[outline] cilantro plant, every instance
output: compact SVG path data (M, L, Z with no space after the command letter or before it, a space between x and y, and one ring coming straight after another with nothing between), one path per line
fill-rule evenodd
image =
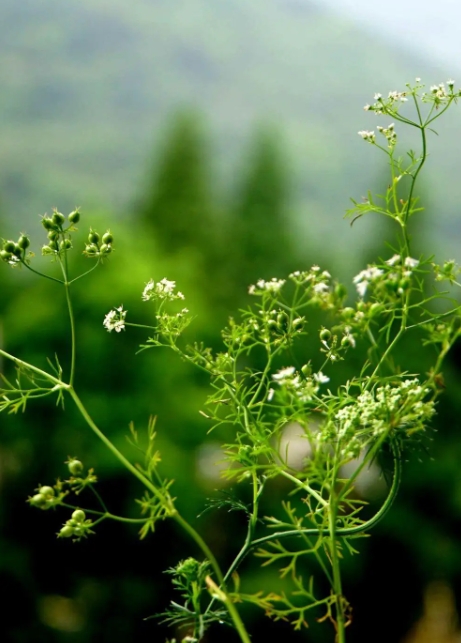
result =
M116 447L89 414L73 385L77 360L77 335L71 296L76 281L90 273L110 255L114 240L110 231L101 236L91 229L83 253L95 264L85 273L71 277L69 257L81 215L77 210L66 217L57 211L41 220L49 238L41 253L54 261L60 276L41 273L34 266L29 237L22 233L17 241L4 240L0 256L9 265L26 269L62 285L68 306L72 360L67 374L56 359L47 371L1 349L0 354L16 368L16 378L5 378L0 394L0 410L18 412L31 400L48 396L72 399L84 422L143 487L145 493L138 501L140 518L127 518L110 513L96 489L97 476L76 458L67 460L68 478L36 489L27 500L36 509L62 508L67 518L57 536L78 541L96 532L100 522L110 519L139 525L141 538L150 536L159 520L174 519L202 551L201 561L187 556L169 571L179 597L159 617L176 628L182 641L201 641L212 622L226 623L235 628L242 643L251 641L237 607L244 601L261 607L270 618L290 620L297 630L307 625L312 609L317 619L331 622L333 640L344 643L353 612L340 576L343 554L356 552L356 540L368 534L390 509L399 488L403 453L422 441L436 409L436 401L441 391L443 360L460 335L460 304L452 295L461 268L452 260L437 265L430 256L413 256L409 231L410 220L420 212L415 194L416 181L427 157L427 137L435 122L461 95L452 81L432 87L426 92L419 79L401 92L390 92L386 98L377 93L365 110L394 122L358 134L387 157L391 176L385 194L356 202L346 216L354 220L372 212L388 217L395 223L399 245L388 249L388 255L363 269L352 281L353 296L325 270L317 266L293 272L285 278L262 279L248 289L255 303L231 318L222 333L223 350L216 352L199 342L187 346L182 335L193 319L175 282L165 278L148 281L140 296L152 310L152 327L131 322L122 305L106 314L103 327L120 335L130 326L148 333L140 349L166 350L209 375L211 390L203 413L213 430L226 425L233 438L223 446L227 464L223 476L252 491L249 507L236 499L233 505L247 514L247 534L228 569L223 569L202 536L179 512L172 490L173 481L163 477L155 441L155 422L149 421L146 447L131 426L131 439L143 452L144 462L133 463ZM355 491L357 479L384 452L393 459L393 475L384 501L373 517L363 518L364 502ZM281 575L291 581L292 590L281 593L266 587L253 594L246 592L238 574L241 562L252 553L266 565L278 565ZM400 360L399 345L411 335L432 350L432 366L427 373L411 373ZM311 450L300 468L294 465L282 445L285 428L295 422ZM275 479L283 479L290 490L275 516L261 516L260 502ZM403 125L418 131L422 149L398 156L398 131ZM314 560L331 589L322 596L314 579L305 577L301 565L306 556ZM294 364L293 349L305 335L319 348L313 360ZM341 382L338 363L351 360L356 374ZM83 491L96 495L101 510L82 508ZM314 308L323 316L317 330L307 324ZM357 364L357 344L368 346L361 363ZM343 471L354 460L357 466L348 477Z

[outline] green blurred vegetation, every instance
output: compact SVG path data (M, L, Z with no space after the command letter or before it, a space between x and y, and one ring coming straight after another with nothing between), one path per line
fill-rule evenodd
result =
M302 253L289 212L293 189L282 140L276 129L256 128L235 177L231 198L225 204L216 197L211 156L202 121L195 113L182 111L171 121L154 166L139 193L131 217L124 222L106 211L83 213L79 228L83 245L89 225L101 232L109 226L114 234L116 251L108 262L87 279L76 282L74 291L79 353L76 387L91 414L118 446L136 460L136 454L125 440L130 420L141 433L151 413L157 416L158 441L165 475L175 479L174 490L181 512L196 525L222 561L230 561L239 547L246 523L242 516L222 510L203 513L208 499L223 492L246 496L238 487L228 488L217 476L218 445L227 435L218 432L208 435L208 422L199 413L209 385L204 376L160 349L134 355L147 336L141 329L130 329L121 335L109 334L101 326L105 313L122 302L131 320L149 324L152 312L141 300L142 288L151 277L176 280L196 318L186 337L219 347L219 331L228 315L247 304L247 285L259 277L266 279L319 263L326 268L337 263L327 242L320 247L307 242ZM0 582L7 591L2 600L0 631L11 643L41 642L72 643L164 640L166 634L156 621L142 619L163 609L171 596L168 578L161 573L180 559L198 553L173 525L165 522L155 535L140 543L135 530L117 525L104 526L86 542L74 544L54 538L68 515L43 513L24 503L35 487L66 475L65 461L71 454L94 468L100 479L99 489L111 510L137 515L133 499L142 492L85 426L70 402L65 412L47 403L32 405L23 416L0 416ZM345 589L355 609L350 643L399 641L417 616L424 583L440 577L459 589L461 584L461 557L458 544L461 522L461 487L458 473L461 450L458 419L461 396L460 352L458 347L446 368L446 394L441 401L429 454L408 454L401 495L389 515L359 547L361 555L345 561ZM58 285L18 270L13 270L1 265L0 318L3 348L42 367L56 352L64 366L69 362L69 334L64 296ZM291 634L287 625L267 623L259 613L250 611L246 615L256 642L285 636L290 641L330 642L331 628L314 623L307 633ZM366 243L360 238L355 250L358 264L386 254L385 239L392 241L393 230L377 225L378 234ZM249 592L278 583L276 569L259 569L257 561L247 560L240 571ZM425 370L426 355L416 343L402 346L409 369ZM273 515L285 490L283 485L275 484L261 514ZM304 364L315 348L309 338L297 351ZM235 641L230 632L211 631L208 641ZM348 228L338 212L334 235ZM0 228L13 235L12 224L4 215ZM75 272L88 261L75 252ZM54 269L45 259L37 259L45 271ZM38 238L32 243L38 255L42 240ZM10 366L1 364L3 371L11 375ZM306 574L315 570L306 562ZM431 247L420 238L417 245Z
M55 205L68 212L78 204L93 209L106 208L127 220L153 146L159 155L166 121L179 106L192 107L203 113L211 133L213 191L225 193L256 121L276 125L287 144L291 190L290 214L299 228L298 240L306 235L321 244L336 224L336 215L347 207L352 185L359 195L366 192L381 162L371 158L356 133L359 129L376 127L374 117L360 111L377 90L386 93L419 76L430 85L456 75L456 69L442 69L357 26L306 1L286 0L223 0L215 3L208 0L119 0L109 3L99 0L2 0L0 11L0 121L2 125L2 144L0 148L0 188L7 215L31 229L30 217ZM433 141L430 184L435 199L444 205L435 222L430 224L431 236L451 244L450 254L460 255L453 238L459 233L458 206L461 196L456 170L460 127L456 116L448 115L442 130L450 134ZM334 234L327 240L337 254L352 260L348 250L362 230L342 244Z

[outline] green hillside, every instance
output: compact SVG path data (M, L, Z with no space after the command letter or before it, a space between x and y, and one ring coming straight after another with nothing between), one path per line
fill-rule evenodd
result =
M145 165L162 141L167 120L181 106L191 106L204 113L214 158L213 167L218 185L224 194L251 128L259 121L275 125L283 135L291 164L295 208L310 229L314 219L316 234L325 235L347 206L349 196L360 196L380 174L379 160L356 135L358 129L375 127L374 117L360 110L375 92L392 90L418 75L430 84L455 76L456 69L436 71L427 63L311 5L287 0L132 0L78 0L3 0L0 10L0 117L1 127L0 188L4 209L22 221L57 204L64 210L79 203L87 209L102 205L125 214L145 179ZM447 185L457 183L453 168L461 119L447 120L450 136L441 137L440 147L448 151L448 163L434 173L434 204L444 195L443 223L453 232L452 223L461 194L447 195Z

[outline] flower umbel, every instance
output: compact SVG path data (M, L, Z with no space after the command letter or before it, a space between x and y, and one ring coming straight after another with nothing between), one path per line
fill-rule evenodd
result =
M106 329L110 332L114 330L118 333L125 329L125 319L127 312L126 310L123 310L123 306L121 306L112 310L105 316L103 324Z

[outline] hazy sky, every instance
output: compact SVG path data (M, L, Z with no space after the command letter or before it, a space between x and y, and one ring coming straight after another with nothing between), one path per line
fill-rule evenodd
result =
M382 2L375 0L314 0L317 4L329 7L335 11L343 13L356 20L383 33L388 37L397 39L404 44L429 57L438 57L434 62L447 66L447 76L455 77L456 71L460 70L457 80L461 82L461 0L386 0Z

